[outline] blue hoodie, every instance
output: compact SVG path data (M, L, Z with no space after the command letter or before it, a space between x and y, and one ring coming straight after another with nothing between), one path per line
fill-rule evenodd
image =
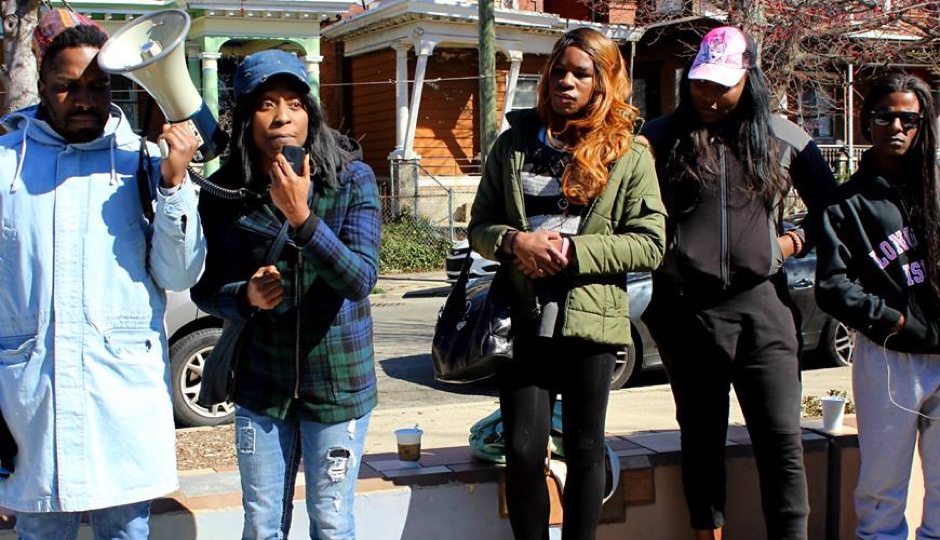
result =
M120 109L114 106L102 136L87 143L69 144L44 121L37 118L37 106L21 110L2 119L8 133L0 138L0 410L19 448L12 477L0 483L0 506L26 512L85 511L152 499L177 488L173 421L166 356L167 342L164 325L165 289L183 290L196 282L204 266L205 248L193 184L187 181L171 192L159 188L159 163L154 159L156 216L152 227L143 216L136 181L140 139L133 133Z

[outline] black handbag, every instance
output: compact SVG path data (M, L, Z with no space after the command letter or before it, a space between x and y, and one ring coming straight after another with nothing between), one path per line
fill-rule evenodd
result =
M512 343L510 309L511 290L507 266L501 265L492 280L480 279L468 286L471 259L469 252L460 274L439 315L432 343L432 356L436 378L441 381L467 383L486 378L495 374L499 364L512 358Z
M235 376L242 335L251 317L245 319L224 319L222 335L204 364L200 389L196 404L202 407L210 408L218 404L231 401L235 390ZM289 223L285 220L272 244L269 248L262 266L267 266L275 263L281 252L286 242Z
M1 413L0 415L0 481L12 474L14 469L13 460L17 454L18 448Z

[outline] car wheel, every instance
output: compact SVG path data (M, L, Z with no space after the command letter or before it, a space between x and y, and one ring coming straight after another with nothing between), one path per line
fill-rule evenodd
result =
M221 328L205 328L184 336L175 342L170 348L169 354L171 364L170 368L173 410L178 425L188 427L211 426L232 422L234 414L234 404L225 403L206 408L196 404L201 384L201 375L205 362L222 333Z
M827 325L824 337L825 352L831 363L837 366L850 366L852 363L852 354L854 350L855 342L855 330L832 318Z
M634 346L624 347L623 353L617 355L614 369L610 385L610 390L617 390L625 386L635 372L636 366L636 350Z

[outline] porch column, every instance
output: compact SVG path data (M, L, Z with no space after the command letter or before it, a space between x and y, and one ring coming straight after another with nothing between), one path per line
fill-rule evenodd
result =
M855 171L854 144L854 108L854 65L849 63L847 67L847 94L846 104L847 108L846 113L847 124L846 139L847 151L848 157L847 164L849 175Z
M324 58L323 56L307 54L303 59L305 63L307 74L307 78L311 88L311 93L319 103L320 100L320 64Z
M221 56L221 52L203 52L199 54L201 62L202 70L202 92L203 100L208 108L217 119L219 116L219 99L218 76L218 60ZM219 168L219 158L216 158L204 164L203 173L207 177Z
M200 56L200 51L197 44L186 44L187 64L187 69L191 79L196 87L200 88L202 84L202 78Z
M399 159L403 157L405 138L409 122L408 77L408 52L414 46L410 43L400 42L393 46L396 52L396 130L395 149L389 154L389 159Z
M437 42L421 39L416 41L415 45L415 49L417 56L417 60L412 91L411 104L408 119L408 123L405 135L403 150L403 159L414 159L417 157L414 153L413 148L416 128L428 58L432 53Z
M500 128L500 132L506 131L509 127L507 116L508 112L512 110L517 84L518 77L521 69L521 63L523 59L523 52L520 50L510 50L505 52L510 60L510 70L507 79L507 84L502 117Z

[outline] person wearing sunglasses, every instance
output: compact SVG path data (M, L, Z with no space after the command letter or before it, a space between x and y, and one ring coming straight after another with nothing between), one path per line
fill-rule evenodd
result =
M899 120L901 129L905 132L916 129L923 119L923 113L907 111L878 110L871 112L871 119L872 125L880 127L886 127L893 126L894 122Z
M860 540L897 540L909 538L905 513L913 456L918 437L926 488L922 523L916 534L917 539L940 538L940 422L940 336L940 208L938 204L937 117L929 86L917 77L897 71L876 81L864 100L861 116L862 133L873 145L863 155L858 171L840 189L839 197L825 210L822 237L818 244L816 296L820 307L859 332L853 358L853 391L857 409L861 465L855 497L857 520L856 537Z

